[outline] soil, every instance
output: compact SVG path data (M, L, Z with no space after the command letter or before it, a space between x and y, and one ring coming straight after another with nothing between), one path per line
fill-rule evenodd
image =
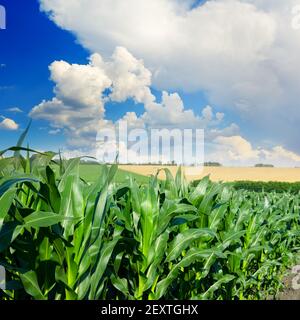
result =
M290 270L289 270L288 274L284 279L284 289L280 292L276 298L276 299L281 300L300 300L300 289L297 290L293 288L292 282L293 284L293 279L298 275L294 273L293 274L292 269ZM300 283L299 279L298 282L299 283Z

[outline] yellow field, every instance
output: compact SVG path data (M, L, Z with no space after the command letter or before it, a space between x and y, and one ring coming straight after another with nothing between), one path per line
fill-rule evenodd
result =
M300 181L300 168L258 168L222 167L204 167L203 170L192 168L185 168L186 177L189 181L198 179L209 174L212 181L237 181L241 180L262 181L272 181L293 182ZM132 172L147 176L156 174L159 169L168 168L175 176L178 167L174 166L138 165L120 165L121 169ZM159 176L162 180L165 175L162 171Z

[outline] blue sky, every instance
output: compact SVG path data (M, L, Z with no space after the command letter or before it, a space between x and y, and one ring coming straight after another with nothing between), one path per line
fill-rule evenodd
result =
M80 45L73 34L60 28L50 21L45 13L40 11L38 1L34 0L21 1L15 0L5 1L0 2L6 8L7 20L7 30L1 30L0 36L1 42L0 62L3 66L0 70L0 108L2 116L13 118L20 126L19 131L0 131L0 148L14 145L21 131L25 128L29 121L28 112L42 100L53 98L53 83L49 79L49 72L48 67L54 60L65 60L71 63L85 64L91 52ZM36 148L45 148L45 141L47 148L57 150L65 143L63 135L54 136L48 133L49 124L44 121L34 120L27 140ZM135 104L131 99L123 103L118 103L118 108L114 108L116 103L109 103L106 110L107 118L115 121L125 114L130 109L141 115L144 109L142 104ZM207 101L203 93L199 92L191 94L186 94L182 91L181 95L185 103L199 113L199 106L205 105ZM7 110L14 107L20 108L25 113L13 113ZM158 98L162 94L153 88L153 92Z
M31 108L43 99L49 99L53 94L53 85L49 79L49 72L48 68L49 64L55 60L66 59L78 63L85 63L88 53L83 47L76 43L76 39L71 33L63 31L47 18L45 14L40 12L38 2L33 0L23 1L0 1L5 6L7 17L7 29L0 32L1 45L0 62L6 66L0 69L0 105L1 115L14 118L20 125L20 131L14 132L4 131L0 131L1 140L0 144L2 148L12 145L16 142L18 136L23 128L24 129L29 121L27 115ZM45 127L49 124L39 121L34 121L29 136L30 143L39 148L44 148L45 140L50 148L57 148L63 140L63 137L53 137L47 133L47 130L40 130L39 127ZM13 107L17 107L24 111L24 113L12 114L6 110ZM36 136L37 129L39 133Z
M285 32L290 25L288 13L296 1L288 0L284 6L272 0L266 5L257 0L235 0L230 3L224 0L215 1L167 0L163 2L146 0L142 3L135 0L128 1L132 7L124 7L124 2L118 0L114 9L108 2L79 0L76 7L70 0L29 0L25 1L9 0L0 0L0 5L5 6L7 17L7 29L0 32L0 149L14 144L30 118L29 114L33 108L45 102L34 115L28 140L33 148L57 150L61 148L76 149L70 142L70 127L49 118L49 105L53 98L58 99L62 106L75 110L80 101L74 101L69 106L70 97L66 97L67 72L63 78L50 79L65 62L74 71L74 64L89 66L89 57L95 53L102 56L105 63L115 63L113 53L121 46L132 58L145 75L138 87L146 92L148 87L158 108L153 114L143 99L139 101L132 88L125 94L126 99L112 99L105 103L103 119L114 122L123 117L128 112L134 112L139 121L147 121L146 125L160 122L159 117L169 111L173 124L188 125L191 121L195 124L205 123L209 161L221 157L225 164L248 164L263 161L270 161L284 165L298 165L300 145L295 124L300 117L296 104L299 99L296 83L300 74L300 66L297 58L300 48L296 43L300 33L295 30ZM18 126L18 130L7 130L7 123L1 124L6 119L10 119ZM117 83L130 81L118 74L124 78L112 79L116 91ZM162 101L163 91L167 91L171 98ZM184 105L184 111L176 111L177 103ZM128 67L125 55L123 50L123 67ZM10 108L19 108L24 112L11 112ZM84 124L79 119L76 127L81 129ZM54 61L58 62L50 72L49 67ZM92 66L94 71L100 72L97 66ZM148 70L152 75L151 82L148 78ZM89 86L90 82L83 82L83 86ZM294 64L294 69L289 68L288 64ZM254 28L249 25L255 21ZM85 68L87 78L89 70ZM143 59L142 65L138 62Z

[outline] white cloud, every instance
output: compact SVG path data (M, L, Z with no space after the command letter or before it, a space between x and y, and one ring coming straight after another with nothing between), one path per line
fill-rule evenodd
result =
M225 156L225 159L228 159L236 161L237 160L255 160L259 159L259 151L254 149L253 148L250 142L240 136L229 136L231 137L218 136L214 141L219 147L219 148Z
M145 126L145 124L143 119L138 117L135 112L127 112L121 120L126 121L129 128L135 128L133 129L144 128Z
M206 106L202 111L202 114L205 120L211 121L213 119L213 115L212 108L210 106Z
M262 150L263 156L270 161L276 161L276 162L280 161L281 163L292 162L300 163L300 156L297 154L288 150L281 146L276 146L272 148L271 151L267 150Z
M150 103L156 99L151 93L150 87L151 83L151 72L143 66L143 62L136 59L124 48L118 47L112 56L108 61L104 62L100 54L94 53L90 58L89 64L86 65L70 64L64 61L55 61L50 66L51 78L55 83L54 91L56 96L50 101L43 101L38 105L33 108L29 115L34 118L48 120L56 127L65 128L72 131L72 134L88 132L95 132L97 129L98 121L103 119L105 110L104 106L105 102L109 100L119 102L132 98L138 103ZM105 89L110 89L111 93L108 97L104 96Z
M169 93L163 90L161 102L157 101L150 88L153 73L144 66L143 61L137 59L124 48L117 47L111 58L105 61L100 54L96 53L91 56L87 65L70 64L64 61L55 61L50 66L51 78L55 84L54 90L55 96L51 101L43 101L32 109L29 115L33 118L49 121L54 129L64 129L67 134L69 144L77 147L89 144L91 140L95 140L96 131L105 126L113 124L105 118L105 103L109 101L120 102L132 98L135 102L144 104L145 112L139 117L133 112L127 112L122 119L128 121L129 126L139 128L146 126L157 127L202 128L219 125L225 114L218 113L214 114L213 109L207 105L202 111L202 116L198 116L190 109L185 109L184 104L178 93Z
M163 127L176 126L183 127L185 126L194 127L199 124L199 117L195 116L194 112L191 110L185 110L183 102L178 93L174 93L170 94L163 90L161 103L156 102L152 102L144 105L146 111L142 117L146 123L147 123L152 127Z
M46 11L51 12L52 19L59 25L76 33L81 43L94 52L105 52L107 56L114 50L115 46L121 45L129 49L133 54L144 58L147 64L153 67L157 71L154 83L164 88L169 87L178 87L190 90L206 88L221 91L223 96L230 88L231 83L239 83L242 74L250 76L254 66L264 59L264 55L274 40L276 28L276 24L273 17L264 12L257 9L254 5L231 0L208 1L203 5L191 11L179 1L167 0L120 0L112 1L100 0L92 1L78 0L75 6L73 1L41 0L42 8ZM228 80L226 90L224 87L224 79Z
M51 135L56 135L62 132L61 131L60 129L51 129L53 130L49 130L48 133Z
M105 63L103 61L99 54L95 54L91 56L91 60L95 66L102 68L111 80L112 84L112 92L110 95L110 99L117 102L121 102L125 101L129 98L133 98L138 103L148 103L154 101L155 99L150 90L150 86L152 81L152 73L144 66L144 62L135 58L128 50L123 47L116 47L110 61Z
M245 164L263 161L269 161L275 164L284 164L293 165L299 162L300 156L282 146L276 146L272 148L256 148L247 140L240 135L240 127L236 124L224 125L224 113L215 112L211 106L205 106L198 116L192 109L186 109L179 93L169 93L163 90L161 101L157 101L151 92L151 71L146 68L141 60L137 60L124 48L118 47L110 59L105 61L99 53L91 55L88 65L70 64L64 61L55 62L50 65L51 77L55 84L54 92L56 97L49 101L43 101L32 109L30 116L37 119L41 119L49 121L52 128L48 133L55 134L62 130L66 133L68 145L66 151L67 155L77 154L83 155L87 154L95 156L96 152L96 134L99 129L114 128L117 124L105 118L105 103L109 101L121 102L131 98L137 103L143 103L145 111L139 118L135 112L127 112L120 120L127 121L129 128L204 128L206 141L209 146L209 160L220 161L225 163ZM149 158L144 155L137 161L148 162ZM131 159L135 159L134 154L130 153Z
M269 148L254 147L250 142L241 136L237 135L233 136L219 136L215 138L209 146L209 151L207 156L207 160L220 162L226 165L230 164L241 165L253 165L257 163L263 163L272 164L278 166L294 166L300 164L300 155L287 149L282 146L276 146Z
M134 55L143 59L154 75L153 84L156 88L167 90L204 90L213 105L217 104L230 110L245 119L253 130L261 132L261 138L272 138L296 149L300 147L296 126L300 119L300 114L297 106L299 101L300 65L299 58L300 52L299 31L291 28L292 15L291 10L293 6L299 4L299 0L223 0L207 1L202 6L189 10L194 1L160 0L117 0L113 1L103 0L40 0L42 9L48 12L57 25L76 34L80 43L93 52L103 52L106 57L110 56L116 46L123 46L129 49ZM124 99L123 87L115 91L115 98ZM136 78L132 76L133 87Z
M94 65L93 56L87 65L70 64L64 61L56 61L51 64L49 68L51 73L51 78L55 83L54 91L56 96L50 101L43 101L31 110L30 115L32 118L45 120L49 121L54 129L64 129L70 142L79 145L85 141L85 145L95 135L98 128L99 121L104 117L104 100L102 96L104 91L111 86L111 81L106 74L104 70Z
M216 119L219 121L223 120L224 116L224 113L217 112L216 115Z
M215 139L220 136L227 137L236 136L240 134L240 129L238 125L234 123L232 123L228 126L223 128L212 128L207 132L206 133L206 137L208 141L211 141Z
M19 125L13 120L9 118L6 118L2 117L3 119L0 123L0 129L7 130L17 130L19 127Z
M95 66L92 55L89 65L70 64L64 61L55 61L50 65L51 78L56 84L54 91L55 91L57 98L69 104L78 109L88 107L93 114L96 113L101 115L104 111L102 100L101 101L102 92L111 85L111 82L102 69Z
M23 111L19 108L17 107L14 107L6 109L6 111L16 113L23 113Z

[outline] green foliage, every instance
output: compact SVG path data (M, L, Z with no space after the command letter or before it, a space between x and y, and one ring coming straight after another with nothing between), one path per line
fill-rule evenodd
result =
M278 192L280 193L289 192L293 194L299 194L300 188L300 182L288 183L290 182L273 182L247 181L237 181L233 183L233 187L237 190L241 190L242 189L250 191L261 192L267 192L265 193L274 192Z
M111 299L260 299L276 294L281 287L283 272L294 263L295 253L299 250L300 234L299 196L288 193L260 193L234 189L226 184L212 183L207 176L195 186L186 182L180 170L174 179L169 170L165 170L166 180L160 181L155 175L141 185L132 177L120 184L115 182L116 166L101 166L101 173L96 181L89 183L80 177L80 159L53 161L53 153L29 155L29 150L25 158L18 152L14 157L0 159L0 263L6 270L6 290L0 290L0 298L7 300L21 299L56 300Z

